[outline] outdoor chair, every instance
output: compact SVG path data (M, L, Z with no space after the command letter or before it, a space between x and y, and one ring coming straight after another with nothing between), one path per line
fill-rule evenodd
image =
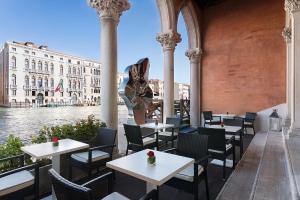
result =
M217 125L221 124L221 116L213 116L213 115L212 111L203 111L204 124L204 128L206 124L211 125Z
M168 142L171 141L172 147L173 149L174 145L174 140L176 140L179 132L179 130L181 127L181 119L176 117L169 117L167 118L166 119L166 124L173 124L174 126L175 127L165 129L164 131L160 132L158 132L159 138L161 140L165 142L165 143L167 147Z
M127 140L127 144L126 155L128 155L128 150L131 150L136 152L139 151L149 148L151 149L155 147L159 150L159 145L158 132L154 132L144 135L142 135L142 131L140 126L136 125L122 124L124 125L125 135Z
M129 200L128 198L116 192L112 192L112 177L113 173L109 172L86 183L79 185L69 181L61 176L54 170L50 168L49 174L54 190L57 200L94 200L98 199L107 200ZM97 186L101 186L107 182L106 188L108 195L103 198L98 198L99 194L96 194L96 192L99 193ZM157 199L157 194L156 190L152 190L152 191L139 199L144 200Z
M240 147L240 159L242 158L243 152L243 145L244 131L243 125L244 127L244 122L243 118L239 117L235 117L234 119L230 119L224 118L223 123L227 126L236 126L241 128L241 129L238 133L238 135L234 135L235 137L235 142L234 140L235 145ZM226 139L229 139L233 136L229 134L227 134L225 135Z
M257 114L252 112L246 112L246 114L244 120L244 125L245 133L247 133L247 128L252 128L253 130L254 135L256 134L254 126L255 119Z
M74 153L70 156L69 175L70 180L72 180L72 168L75 167L79 168L87 172L90 178L92 174L92 170L97 169L97 173L98 172L100 167L105 167L107 162L112 160L113 149L115 146L115 140L117 132L117 130L108 128L98 128L97 133L95 141L95 147L89 148L88 151Z
M179 155L187 157L194 158L196 163L186 168L177 174L176 174L174 178L170 179L166 184L193 194L195 200L199 199L198 198L198 185L200 181L204 180L205 182L207 199L209 199L209 192L207 172L208 158L210 157L208 154L208 138L206 135L202 135L190 133L191 134L178 134L178 143L177 148L169 149L164 152L173 152Z
M231 155L232 155L233 161L233 165L232 167L234 170L235 166L235 148L234 137L233 135L230 139L226 140L225 135L225 129L221 129L209 128L199 127L198 130L199 134L208 135L208 151L212 158L215 159L222 160L223 162L223 180L226 180L226 158Z
M24 165L25 155L24 154L20 155L6 158L0 159L0 165L6 162L10 162L16 164L19 168L5 172L0 175L0 200L19 200L23 199L28 196L33 196L35 200L39 200L39 166L37 163L25 166Z

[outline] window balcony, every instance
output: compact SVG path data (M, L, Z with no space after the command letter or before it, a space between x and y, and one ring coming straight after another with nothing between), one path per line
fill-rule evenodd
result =
M10 89L17 89L17 85L15 84L10 84Z
M37 90L37 86L31 86L31 90Z
M28 85L24 85L23 88L25 90L30 90L32 88Z

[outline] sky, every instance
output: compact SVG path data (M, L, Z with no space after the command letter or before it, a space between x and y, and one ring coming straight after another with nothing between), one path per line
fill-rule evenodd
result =
M96 60L101 62L100 42L100 21L95 9L93 9L87 5L86 0L0 0L0 47L7 41L31 41L39 45L46 45L52 50L91 59ZM156 4L156 0L129 0L131 6L130 10L123 12L118 27L118 69L121 73L128 66L135 63L141 58L148 57L150 60L150 78L155 78L163 80L163 54L161 45L155 40L156 36L160 31L160 20L158 10ZM176 82L185 83L190 83L190 73L189 60L184 54L188 47L187 31L181 14L178 21L178 33L180 33L182 38L182 42L178 44L175 51L174 70Z

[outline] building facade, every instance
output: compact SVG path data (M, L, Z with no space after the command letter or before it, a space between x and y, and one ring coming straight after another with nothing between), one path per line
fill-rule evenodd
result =
M61 104L93 104L100 103L100 72L101 64L94 61L49 50L47 46L38 46L31 42L6 42L0 53L0 104L2 106L10 106L14 104L22 103L32 105Z

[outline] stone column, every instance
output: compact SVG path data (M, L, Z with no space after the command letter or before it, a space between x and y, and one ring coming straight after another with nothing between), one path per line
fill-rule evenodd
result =
M286 43L286 103L287 105L286 110L286 115L284 119L284 127L289 128L291 124L291 83L291 29L289 26L289 24L287 24L282 33L282 37L283 36Z
M163 48L164 62L164 88L163 109L163 116L164 122L167 117L169 117L173 116L174 108L174 51L177 44L177 43L181 42L181 37L179 33L172 31L168 31L170 32L163 33L159 33L157 37L157 41L160 42Z
M200 94L199 96L200 90L200 60L202 51L198 48L194 48L196 49L191 49L186 52L186 56L189 58L190 62L190 122L191 126L196 127L200 126Z
M291 95L291 128L293 132L300 133L300 77L300 22L300 0L286 0L285 3L285 8L288 13L289 13L291 21L291 57L290 55L291 63L291 68L290 73L291 77L291 89L290 87Z
M101 102L100 119L106 123L108 127L118 129L118 116L117 93L117 30L117 26L122 12L127 10L131 7L127 0L88 0L88 3L91 7L96 9L101 21L101 39L100 43L101 49L101 63L102 63L100 84L101 90L100 92L101 96Z

